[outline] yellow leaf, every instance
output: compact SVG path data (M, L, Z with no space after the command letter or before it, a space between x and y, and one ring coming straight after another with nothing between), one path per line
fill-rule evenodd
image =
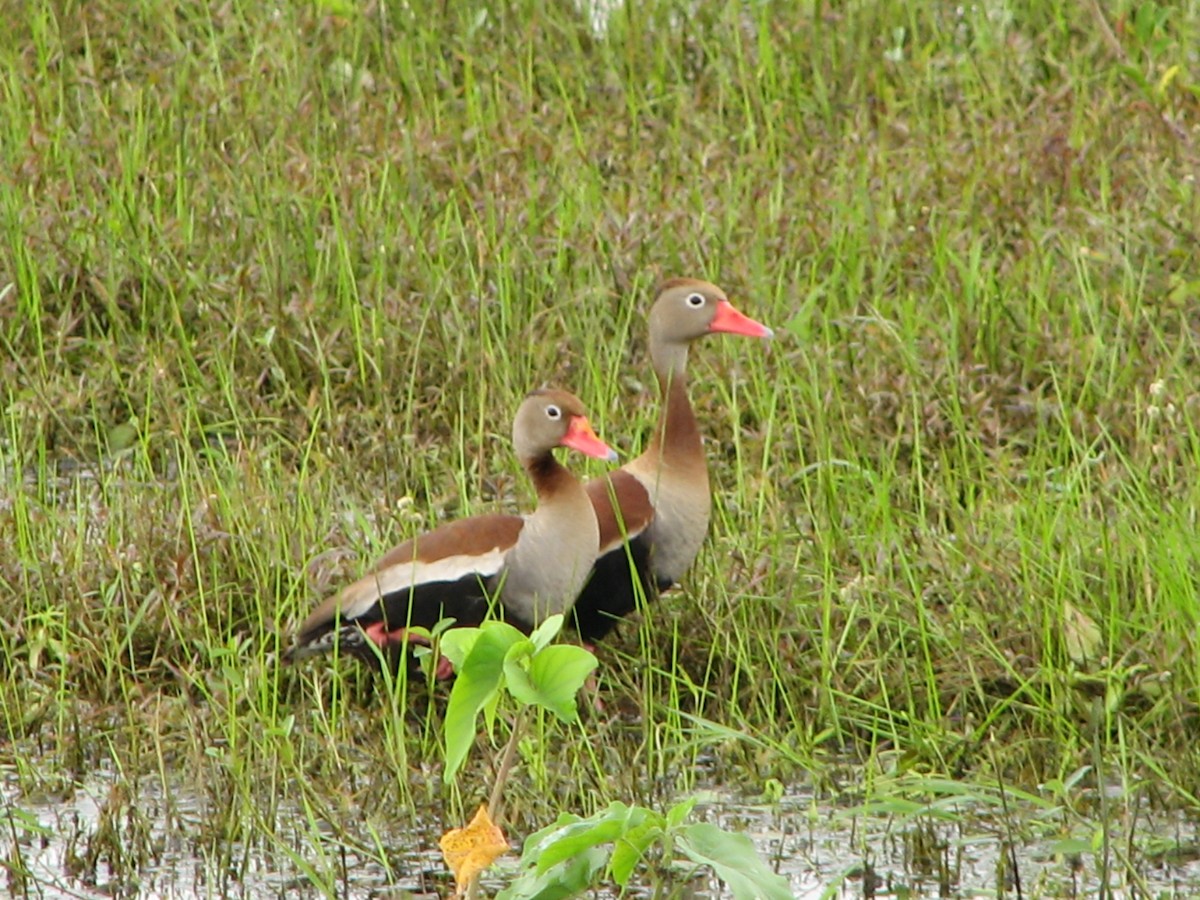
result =
M446 863L454 874L458 893L463 895L470 884L498 857L509 849L508 844L501 829L491 821L485 804L481 806L471 822L466 828L454 829L444 834L439 843Z

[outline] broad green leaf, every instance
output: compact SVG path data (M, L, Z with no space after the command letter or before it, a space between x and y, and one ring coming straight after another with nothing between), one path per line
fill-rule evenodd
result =
M678 803L669 810L666 815L666 819L668 827L673 829L681 825L690 814L697 802L697 798L693 796Z
M528 836L525 840L522 852L522 861L536 860L544 849L544 844L549 840L563 827L584 821L581 816L567 812L561 812L555 822Z
M487 632L494 633L502 637L503 646L507 648L512 646L515 642L528 639L520 630L508 623L500 620L486 620L480 627L482 631Z
M441 653L449 659L457 671L461 669L462 665L474 644L482 632L481 628L473 627L452 628L441 636L439 647Z
M536 689L529 675L530 659L536 650L532 640L527 639L512 646L506 656L504 664L505 682L509 693L523 705L536 705Z
M458 674L447 705L444 731L446 742L446 764L443 778L448 782L454 778L475 739L477 714L496 698L503 674L504 659L512 644L526 638L516 629L502 622L488 622L481 627L466 653L456 665ZM452 631L443 637L443 644L456 633ZM494 717L494 705L489 711L489 723Z
M546 647L534 657L530 671L531 679L543 698L543 703L565 722L574 722L577 716L575 698L599 663L592 653L576 645L562 644Z
M539 651L550 644L563 628L564 617L561 613L549 617L538 626L530 636L532 642L536 650Z
M676 840L676 846L693 861L711 868L732 893L733 900L793 900L793 895L787 879L771 871L757 853L750 839L744 834L728 833L708 823L697 823L681 829Z
M544 872L527 871L497 895L496 900L564 900L577 896L595 885L608 860L608 854L600 848L589 848Z
M510 663L518 663L531 657L538 651L531 638L522 637L521 640L515 642L511 645L506 653L505 662L507 666Z
M621 887L626 886L637 864L652 843L663 836L663 830L656 822L644 822L639 826L630 829L615 841L609 865L613 880Z
M506 662L506 674L510 691L519 702L543 707L551 711L564 722L574 722L577 717L575 697L597 664L596 658L589 652L578 646L562 644L545 647L533 656L526 673L520 660L511 659Z
M662 817L649 810L638 807L631 808L615 801L608 809L591 817L564 826L544 836L539 845L537 868L540 873L559 862L598 845L613 842L648 819L661 821Z

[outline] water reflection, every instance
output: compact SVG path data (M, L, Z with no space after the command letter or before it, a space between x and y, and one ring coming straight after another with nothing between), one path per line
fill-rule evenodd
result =
M270 821L241 823L246 839L223 841L213 830L236 831L196 786L182 782L167 787L156 777L127 781L111 770L100 770L81 783L35 794L22 791L14 768L0 769L9 889L12 895L45 898L273 898L333 895L350 898L449 896L452 888L434 846L439 826L430 820L426 835L414 836L410 827L380 834L368 822L325 823L295 803L277 803ZM790 880L796 897L1092 897L1191 897L1200 893L1200 844L1195 823L1178 814L1113 818L1106 856L1099 822L1077 821L1073 827L1051 824L1044 807L1024 805L1015 798L1001 817L993 806L963 797L923 804L854 807L821 799L803 787L779 791L771 803L751 803L731 792L707 790L693 815L750 835L765 858ZM726 897L718 883L689 882L686 895L700 899ZM502 865L493 874L493 890L506 883Z

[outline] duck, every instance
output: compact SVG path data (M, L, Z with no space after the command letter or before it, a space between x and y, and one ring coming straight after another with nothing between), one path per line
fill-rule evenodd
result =
M719 287L702 279L674 278L660 284L648 316L649 353L662 398L659 418L645 451L618 469L586 483L585 489L594 507L600 534L597 558L590 577L576 599L569 618L584 644L593 646L639 605L639 597L649 602L678 582L693 563L706 536L711 512L711 494L701 434L688 394L687 364L691 343L707 335L719 333L762 338L773 338L773 330L739 311Z
M581 481L555 457L554 450L560 446L613 463L617 454L597 436L578 397L563 390L544 389L531 392L521 403L513 420L512 441L519 461L535 487L538 507L528 515L493 513L455 520L419 535L386 552L369 573L319 604L300 626L283 660L291 662L335 650L368 661L414 662L412 648L430 643L425 634L410 629L430 629L445 618L454 618L454 627L479 624L492 613L529 633L552 614L566 614L590 572L599 544L599 529L593 505ZM437 662L437 677L449 677L448 661Z

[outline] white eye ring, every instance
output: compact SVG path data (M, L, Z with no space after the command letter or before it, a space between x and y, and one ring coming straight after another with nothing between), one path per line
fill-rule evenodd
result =
M560 419L562 414L560 408L555 405L548 405L545 411L547 416L552 420L556 420Z
M691 293L686 299L686 303L691 307L695 309L701 308L706 303L706 299L701 293Z

